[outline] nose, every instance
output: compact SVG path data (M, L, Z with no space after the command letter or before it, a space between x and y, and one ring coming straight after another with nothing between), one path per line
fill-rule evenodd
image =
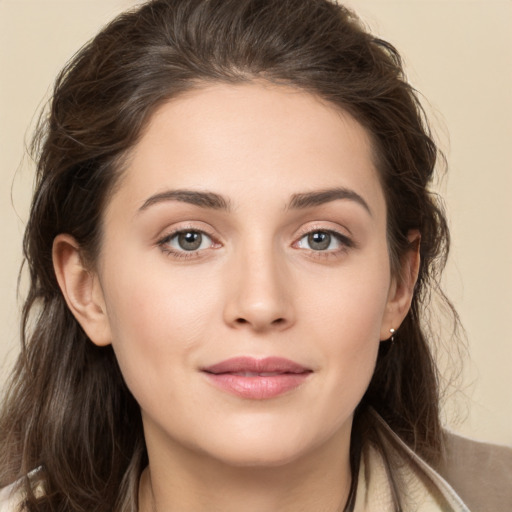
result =
M236 262L231 267L229 275L230 284L228 288L229 292L224 309L224 320L230 327L251 329L255 332L280 331L289 328L295 321L295 312L292 301L293 291L290 276L282 257L270 248L263 250L259 248L239 255Z

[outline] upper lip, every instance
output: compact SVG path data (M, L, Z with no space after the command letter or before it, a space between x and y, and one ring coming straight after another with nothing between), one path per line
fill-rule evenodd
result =
M207 367L202 368L202 371L214 374L247 372L256 373L293 373L298 374L312 371L312 370L286 358L276 357L268 357L261 359L245 356L232 358L225 360Z

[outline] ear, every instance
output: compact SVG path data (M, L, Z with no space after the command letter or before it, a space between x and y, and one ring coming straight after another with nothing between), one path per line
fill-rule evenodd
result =
M97 274L87 269L83 262L79 245L71 235L61 234L54 239L52 253L53 265L59 286L70 310L93 343L99 346L105 346L111 343L111 332L102 289Z
M403 257L401 261L401 265L399 276L393 276L390 288L386 309L381 327L380 340L388 340L391 336L391 329L397 330L405 318L410 308L414 293L414 289L418 276L420 264L420 244L421 236L418 230L410 230L407 236L409 243L409 249Z

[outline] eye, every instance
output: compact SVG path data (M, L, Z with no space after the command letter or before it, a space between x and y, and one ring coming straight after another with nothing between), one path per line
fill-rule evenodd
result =
M165 238L161 243L171 250L179 252L194 252L212 247L213 242L210 236L203 232L196 230L184 230L175 233Z
M298 247L315 251L334 251L345 246L350 246L350 240L345 236L335 232L326 230L317 230L306 234L298 241L297 245Z

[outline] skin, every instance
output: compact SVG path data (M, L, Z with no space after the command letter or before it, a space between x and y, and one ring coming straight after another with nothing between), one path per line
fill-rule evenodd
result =
M305 92L257 82L243 85L212 85L188 93L160 107L131 153L125 172L104 214L103 245L94 272L82 265L79 245L68 235L59 235L54 244L55 269L68 306L96 345L112 344L127 384L141 407L150 464L140 483L140 509L167 511L338 511L346 501L350 484L349 449L353 413L371 380L380 341L389 338L391 328L397 329L408 310L419 260L413 252L404 259L404 280L399 283L391 274L386 234L386 206L366 132L353 118ZM255 400L232 395L212 385L200 369L235 356L286 357L313 371L301 386L271 399ZM222 195L226 209L190 203L190 196L167 193L180 190ZM349 196L298 206L297 195L335 189L349 191ZM182 250L176 231L205 232L199 250ZM332 233L327 249L312 245L307 233Z

